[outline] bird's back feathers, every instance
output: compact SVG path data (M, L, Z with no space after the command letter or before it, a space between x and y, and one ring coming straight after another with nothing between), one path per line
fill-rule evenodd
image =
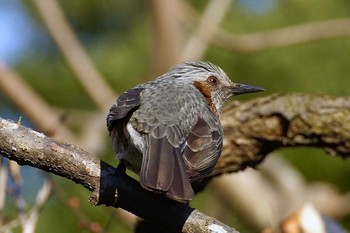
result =
M198 179L209 173L220 156L222 144L222 128L219 120L211 111L206 102L205 98L200 96L199 91L194 87L180 84L175 81L163 81L160 79L138 86L122 94L110 110L107 120L107 125L110 132L112 142L117 152L125 151L129 152L131 146L134 150L136 146L126 128L128 123L138 132L145 142L143 150L138 147L142 161L141 169L133 167L132 161L127 161L134 171L140 171L140 183L147 189L163 192L172 199L183 201L191 200L194 194L189 181Z

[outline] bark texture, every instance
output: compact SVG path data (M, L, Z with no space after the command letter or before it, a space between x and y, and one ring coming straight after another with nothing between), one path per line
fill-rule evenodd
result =
M248 166L254 167L260 163L267 154L282 147L288 147L305 146L321 148L333 156L340 156L344 158L348 158L350 154L350 97L334 97L323 95L293 94L278 94L252 100L244 103L237 102L233 102L226 107L223 113L221 121L223 125L225 134L223 151L219 161L212 175L219 175L225 173L233 172L244 169Z
M225 134L223 153L211 177L225 173L238 171L250 166L256 166L268 153L281 147L308 146L323 148L332 155L338 155L344 158L350 157L350 97L334 97L318 95L292 94L274 95L256 99L244 103L234 102L228 105L223 114L222 118ZM49 138L42 134L30 129L0 118L0 154L22 165L29 165L68 178L92 191L90 202L95 205L105 204L126 209L151 222L156 222L166 229L177 229L184 232L202 232L195 229L207 229L211 227L229 232L236 232L236 231L207 216L197 212L184 204L169 200L163 196L144 190L138 182L123 174L123 169L117 169L101 161L87 152L75 146ZM202 222L203 226L197 227Z

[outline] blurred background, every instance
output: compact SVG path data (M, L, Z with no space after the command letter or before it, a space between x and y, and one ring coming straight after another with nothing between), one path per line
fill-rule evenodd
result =
M350 95L350 2L346 0L331 1L301 0L194 0L190 1L172 0L127 1L11 0L0 0L0 117L15 121L51 136L77 145L111 164L116 165L105 126L106 114L117 95L139 83L153 79L178 62L186 60L207 60L222 67L233 81L265 87L265 93L240 97L239 101L275 93L296 92L337 96ZM196 196L191 205L203 212L220 220L242 232L260 232L266 228L275 228L283 219L299 209L307 203L320 213L338 222L346 229L350 229L350 161L330 156L316 148L286 148L268 156L258 170L248 169L240 173L221 177L214 180L205 191ZM93 207L88 202L89 192L71 181L28 167L19 167L0 156L0 232L132 232L135 219L132 215L105 206Z

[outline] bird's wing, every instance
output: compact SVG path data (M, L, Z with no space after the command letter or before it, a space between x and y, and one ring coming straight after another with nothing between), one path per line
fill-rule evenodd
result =
M197 180L211 173L221 153L222 145L222 128L220 122L214 121L209 123L201 118L198 118L197 122L186 137L180 127L176 125L171 126L159 125L152 129L150 133L143 136L146 140L140 176L141 184L147 189L164 192L166 196L179 201L191 200L194 196L194 192L191 185L191 181ZM181 143L180 145L175 143ZM183 139L180 141L176 140Z
M127 91L120 95L116 101L112 106L106 119L107 123L107 127L109 131L110 135L111 142L114 149L117 153L124 151L128 144L127 137L126 139L123 132L129 119L132 114L139 106L141 101L140 94L144 89L142 88L134 88Z
M146 89L142 94L142 101L140 107L133 114L129 121L134 129L140 133L144 139L145 143L143 154L143 159L140 174L140 181L143 187L150 190L157 190L166 194L166 196L179 201L187 201L193 198L194 194L190 182L186 167L182 157L182 146L185 142L189 132L195 123L197 116L190 103L188 108L183 107L187 97L181 90L177 91L173 91L173 87L166 84L158 86L156 91L153 89Z
M198 121L192 129L187 139L183 153L183 157L186 165L191 172L191 181L193 181L204 177L211 173L214 167L218 160L221 153L223 140L223 131L219 119L215 118L210 118L207 120L201 119L203 118L198 118Z
M140 94L144 89L145 88L134 88L127 91L120 95L116 101L112 106L107 117L107 126L109 131L111 131L115 122L125 117L137 107L139 106L141 101Z

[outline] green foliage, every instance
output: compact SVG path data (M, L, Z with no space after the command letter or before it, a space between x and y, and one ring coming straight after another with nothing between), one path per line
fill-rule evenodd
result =
M53 233L68 232L93 232L94 225L109 232L128 232L130 228L122 222L115 213L113 208L107 208L104 206L100 206L96 207L89 204L88 199L90 193L84 189L83 189L72 182L62 178L56 178L56 188L54 196L53 196L45 207L39 219L37 231L35 232L47 232L49 231ZM72 200L77 201L77 208L69 204Z
M329 155L319 149L309 148L292 148L280 150L283 157L289 161L298 168L302 172L309 182L325 181L335 185L339 187L343 191L348 191L350 188L350 181L348 178L350 174L350 161L345 161L340 158L336 158Z

